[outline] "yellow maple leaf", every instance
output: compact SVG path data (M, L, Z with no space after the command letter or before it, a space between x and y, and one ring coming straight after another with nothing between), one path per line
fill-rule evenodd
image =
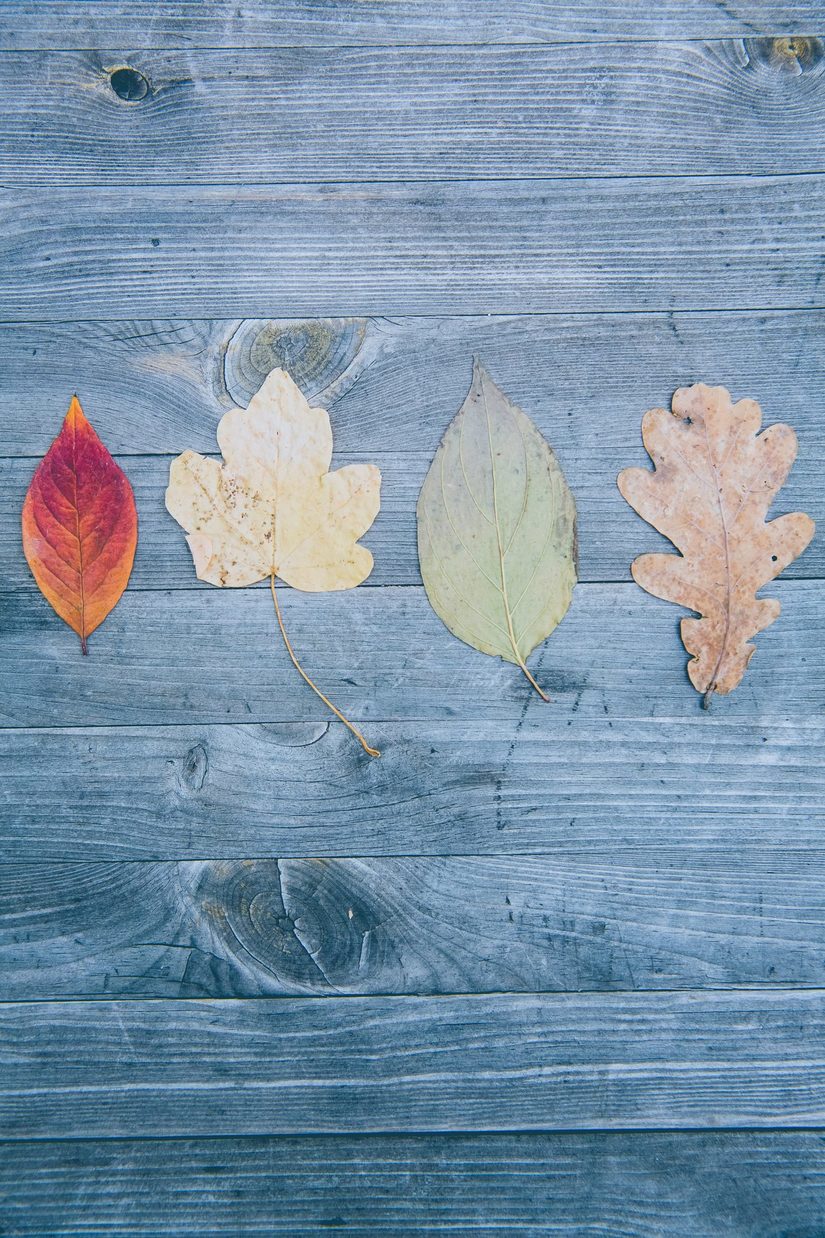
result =
M364 581L373 567L372 554L357 542L372 524L380 508L380 472L375 465L354 464L330 473L332 434L327 411L311 406L285 370L274 369L245 409L234 408L223 416L216 433L224 463L187 451L172 462L165 506L186 531L198 578L218 586L243 587L268 578L280 629L293 662L305 680L361 742L368 753L378 756L357 730L319 690L299 664L284 629L274 581L279 578L298 590L313 592L349 589Z

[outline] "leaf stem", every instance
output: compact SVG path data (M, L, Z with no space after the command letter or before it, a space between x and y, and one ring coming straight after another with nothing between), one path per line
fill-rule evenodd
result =
M528 680L540 697L547 703L551 702L551 698L546 694L538 684L530 672L523 660L520 660L518 664Z
M275 573L271 572L269 580L275 611L280 631L291 660L296 669L307 684L358 740L369 755L376 758L380 757L380 752L369 745L361 733L324 694L315 684L301 666L293 650L285 629L275 587Z

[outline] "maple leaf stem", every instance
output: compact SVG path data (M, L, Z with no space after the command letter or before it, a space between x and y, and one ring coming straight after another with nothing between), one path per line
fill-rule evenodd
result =
M380 756L380 752L369 745L361 733L324 694L311 679L301 666L295 654L285 629L275 587L275 573L271 572L269 580L276 616L281 634L287 650L293 664L306 683L358 740L369 755L376 758Z

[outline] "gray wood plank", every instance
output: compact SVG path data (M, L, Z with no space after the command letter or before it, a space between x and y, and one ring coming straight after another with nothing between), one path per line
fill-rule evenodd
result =
M825 899L821 879L822 849L766 859L752 844L736 853L689 851L680 866L657 865L652 854L596 858L468 856L458 858L219 860L167 863L6 863L0 877L0 1001L98 997L230 997L677 989L750 985L817 985L822 981L825 952Z
M269 316L281 305L293 315L403 314L633 310L806 308L822 305L822 234L825 227L825 178L803 175L788 177L665 178L342 184L217 188L199 186L71 189L5 189L0 197L0 230L5 243L6 277L0 296L0 317L9 321L95 319L127 304L135 317Z
M341 593L308 594L286 589L281 596L286 628L309 673L349 715L366 723L408 719L539 719L542 724L580 709L588 717L693 717L701 701L686 679L686 655L677 634L681 609L659 601L630 584L579 584L567 616L552 636L530 659L532 670L556 704L543 704L513 665L480 653L451 635L432 610L421 587L349 590ZM298 677L279 638L269 591L213 589L187 592L128 591L89 642L90 657L82 657L78 638L58 619L39 591L0 594L0 631L5 655L0 670L0 721L7 726L328 721L324 707ZM782 616L756 639L757 650L740 690L714 701L713 708L721 717L805 719L821 713L825 697L825 629L821 622L823 584L819 581L773 581L770 594L784 603Z
M182 528L166 512L164 500L172 457L119 457L115 457L125 470L134 488L139 524L139 542L129 588L185 590L211 588L195 578L192 559ZM426 457L372 453L370 458L382 471L382 503L380 519L361 541L375 556L375 567L362 587L420 584L416 537L415 509L418 493L430 461ZM20 514L25 494L37 464L35 460L0 460L0 590L36 590L37 586L22 552ZM825 558L818 555L816 565L809 556L805 571L798 565L795 575L825 575ZM354 462L354 456L337 456L334 467ZM629 569L623 564L617 570L629 579ZM596 515L596 525L602 524L601 516Z
M339 461L374 460L383 471L382 514L366 538L377 562L366 586L419 583L414 508L431 453L467 390L472 352L481 353L504 388L521 401L556 449L575 493L579 511L580 577L584 580L627 580L631 558L660 540L619 497L614 480L620 466L647 460L640 444L640 415L650 404L667 403L676 386L700 377L728 383L736 395L753 394L763 402L765 422L789 418L800 437L800 455L776 510L805 510L824 526L825 424L817 412L825 400L825 313L628 316L344 320L104 323L8 325L0 328L5 377L0 396L0 454L38 456L47 450L74 386L106 443L117 452L214 451L217 420L234 401L245 405L272 366L287 364L313 401L330 406ZM162 506L169 460L119 456L136 490L141 533L131 588L198 588L183 535ZM36 461L0 458L0 589L35 588L20 546L20 508ZM786 574L803 578L825 575L825 542L818 538Z
M502 1235L632 1235L636 1238L696 1238L697 1234L721 1238L775 1238L776 1234L813 1235L819 1233L825 1206L823 1132L750 1132L725 1132L380 1136L5 1143L0 1154L0 1176L6 1233L17 1235L188 1235L287 1234L291 1238L331 1231L351 1235Z
M639 519L619 495L614 482L622 449L605 449L594 437L571 445L563 424L560 436L566 443L560 458L576 498L578 516L579 580L604 582L630 580L630 563L642 549L673 547ZM415 513L419 491L431 460L426 454L368 452L336 458L336 466L368 458L382 471L382 508L375 525L362 540L375 556L374 569L362 588L420 584ZM207 590L213 588L195 578L191 555L182 530L168 514L163 501L172 457L116 457L133 484L138 512L140 535L130 589ZM36 465L35 459L0 460L0 590L37 590L22 550L19 513ZM803 455L778 501L776 511L804 510L825 528L825 490L821 481L825 460L825 424L812 407L801 431ZM785 572L784 578L808 579L825 577L825 539L820 537ZM638 426L628 426L628 441L622 457L628 462L639 463Z
M789 420L800 436L800 455L790 484L825 447L819 409L825 402L825 311L554 315L278 320L104 321L0 325L4 380L0 388L0 456L41 456L57 431L74 390L111 452L176 454L186 448L215 453L217 420L234 404L246 405L272 367L286 367L312 402L330 408L338 453L419 452L430 457L469 389L472 354L478 353L504 389L531 414L570 470L577 455L605 454L601 482L613 484L619 466L644 459L640 433L641 414L649 407L668 404L675 388L700 380L728 385L735 395L760 399L766 421Z
M12 49L82 47L267 47L359 43L376 45L503 42L532 43L580 40L651 40L663 38L713 38L758 34L798 34L817 29L823 15L818 0L731 0L721 4L713 0L661 0L653 8L641 0L625 0L620 6L570 0L549 5L539 0L513 0L504 7L495 0L447 0L435 6L427 0L337 0L333 6L307 0L282 0L275 10L267 0L197 0L49 0L5 0L0 9L0 46Z
M7 55L0 62L0 177L22 184L64 185L413 180L581 176L583 168L590 176L825 172L825 59L817 40L749 39L714 43L604 44L587 42L550 48L352 48L242 52L84 52ZM109 75L125 63L142 77L147 92L140 101L124 101L114 92Z
M825 1126L825 991L760 988L724 992L315 998L179 1001L142 1000L13 1004L0 1007L0 1124L7 1138L45 1138L488 1130L766 1128Z
M480 712L466 722L384 723L374 732L384 751L379 761L368 758L339 724L89 728L0 732L0 839L5 862L231 857L480 854L543 854L554 858L638 871L645 882L657 871L707 868L709 882L739 864L765 865L766 878L794 863L822 872L825 734L818 715L785 723L747 715L740 720L701 714L696 706L677 719L610 718L599 709L579 712L537 703L521 722L487 721Z

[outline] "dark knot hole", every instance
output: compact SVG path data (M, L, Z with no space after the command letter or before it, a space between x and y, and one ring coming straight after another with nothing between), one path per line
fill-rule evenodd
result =
M149 84L146 78L134 68L124 67L113 71L110 76L110 83L113 90L120 99L131 102L139 101L146 97L149 91Z

